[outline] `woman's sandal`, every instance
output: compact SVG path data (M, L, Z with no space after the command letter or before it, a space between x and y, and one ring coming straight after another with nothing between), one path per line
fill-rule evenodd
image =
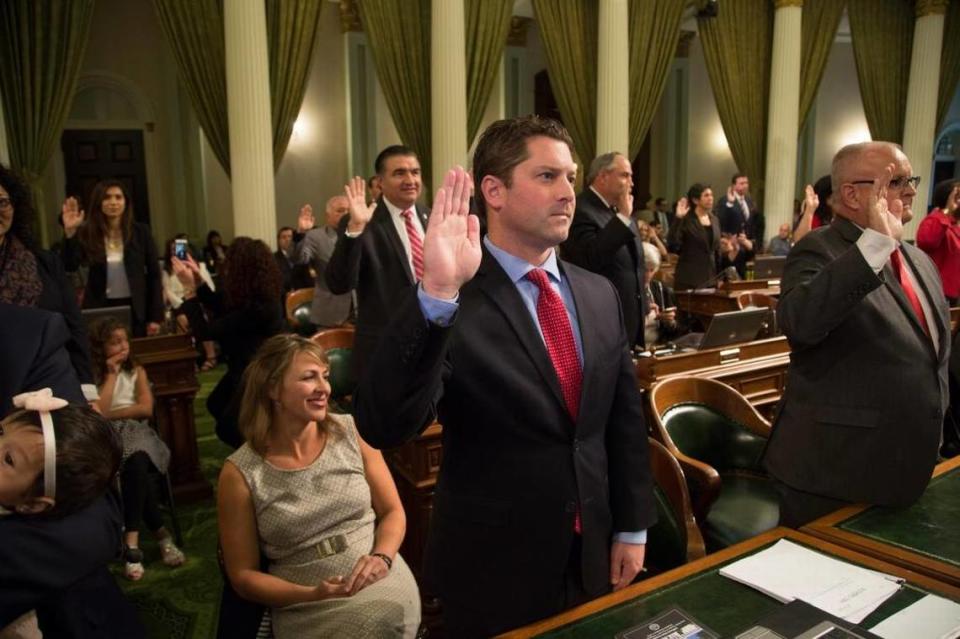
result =
M212 357L206 359L200 367L200 372L207 372L213 369L217 366L218 362L216 357Z
M162 562L166 565L172 567L177 567L183 564L186 560L185 553L175 545L172 539L168 536L163 538L158 541Z
M125 547L124 552L124 576L127 580L134 581L139 581L143 576L145 571L143 564L143 552L138 548Z

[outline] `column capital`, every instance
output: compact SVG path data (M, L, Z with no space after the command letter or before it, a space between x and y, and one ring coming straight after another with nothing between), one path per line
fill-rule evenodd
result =
M525 47L527 43L527 35L529 27L533 22L532 18L520 16L512 16L509 30L507 38L507 46Z
M691 43L696 35L696 31L681 30L679 36L677 43L675 57L680 58L685 58L689 57L689 51Z
M340 27L341 33L356 32L362 32L363 28L360 17L359 10L356 0L339 0L339 11Z
M789 7L803 7L803 0L772 0L774 5L775 9L779 9Z
M949 0L916 0L915 15L918 18L930 15L945 15L949 4Z

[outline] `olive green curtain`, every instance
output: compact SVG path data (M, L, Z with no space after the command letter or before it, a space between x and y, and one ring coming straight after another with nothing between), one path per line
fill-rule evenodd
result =
M466 0L465 4L467 121L467 147L471 145L478 131L495 79L500 68L503 52L509 33L514 0Z
M44 200L40 179L58 142L71 105L85 50L94 6L93 0L76 0L69 2L22 0L4 0L0 5L0 96L3 103L11 166L26 179L31 189L38 216L41 241L46 244L47 236Z
M550 84L557 101L564 123L572 138L582 166L586 166L595 157L596 135L596 91L598 4L596 0L532 0L546 56Z
M173 51L180 78L190 97L192 104L213 151L226 173L230 176L229 135L226 85L223 0L153 0L164 33ZM305 92L315 45L322 0L265 0L270 79L274 169L278 168L287 147Z
M676 0L632 0L629 5L629 77L630 95L629 158L636 157L659 106L676 50L680 31L679 27L685 4Z
M910 0L848 0L848 12L852 42L863 106L872 139L902 144L914 28L914 2Z
M374 60L378 78L395 125L403 143L418 153L421 165L423 180L429 193L432 171L431 93L430 70L430 0L359 0L360 16Z
M322 4L322 0L266 0L266 15L268 39L273 141L274 170L278 169L287 147L304 98L316 41Z
M749 175L754 198L761 203L764 185L769 84L771 61L774 8L770 0L723 0L717 18L698 18L699 33L702 39L706 66L715 97L722 126L735 162L739 170Z
M216 157L229 176L231 171L230 166L225 64L224 26L222 0L154 0L154 5L167 41L172 48L180 79L188 94L202 129Z
M833 45L838 26L846 5L846 0L805 0L802 9L802 42L799 117L799 131L803 130L808 115L815 99L831 49Z
M937 115L937 131L942 126L951 104L960 74L960 0L950 0L945 18L943 43L941 57L939 91Z

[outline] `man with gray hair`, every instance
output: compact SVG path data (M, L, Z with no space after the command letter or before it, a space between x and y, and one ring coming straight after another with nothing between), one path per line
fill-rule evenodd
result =
M831 224L801 238L786 260L777 312L779 323L792 348L787 385L763 459L780 492L781 524L798 527L851 502L900 507L911 504L923 493L937 459L942 425L949 398L946 374L950 348L950 318L936 267L922 251L901 240L902 223L912 215L911 207L920 178L913 175L909 160L898 146L884 141L844 146L833 159L832 172L834 219Z
M613 284L619 296L628 339L631 347L643 347L645 343L643 321L648 309L644 281L644 253L636 224L631 217L633 202L631 191L633 186L631 165L625 156L615 151L598 156L591 164L586 179L587 188L577 197L576 208L568 238L560 247L564 258L577 265L604 276Z
M336 245L338 234L337 229L340 222L349 212L349 202L345 195L337 195L328 199L325 209L325 225L314 229L315 221L312 206L308 204L302 207L298 220L298 232L291 257L297 264L308 264L315 273L315 284L310 317L311 323L319 327L331 327L340 325L350 319L354 293L335 294L330 291L325 279L326 268Z

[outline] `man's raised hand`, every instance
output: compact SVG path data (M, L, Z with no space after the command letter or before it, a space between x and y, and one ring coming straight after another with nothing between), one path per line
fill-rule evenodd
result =
M363 178L357 176L345 185L345 194L348 200L350 212L347 230L352 233L359 233L363 231L373 215L376 206L376 202L372 203L369 206L366 201L366 185Z
M298 218L298 231L301 233L305 233L311 230L315 224L315 218L311 204L304 204L300 210Z
M895 164L889 164L883 171L881 175L875 178L869 194L867 215L867 227L897 240L902 237L902 219L904 207L900 198L888 203L887 192L895 168Z
M470 214L469 203L472 177L461 167L457 166L446 173L443 185L436 193L424 240L424 271L422 285L426 294L442 299L455 298L461 286L474 276L479 266L482 254L480 238L479 221L476 215Z

